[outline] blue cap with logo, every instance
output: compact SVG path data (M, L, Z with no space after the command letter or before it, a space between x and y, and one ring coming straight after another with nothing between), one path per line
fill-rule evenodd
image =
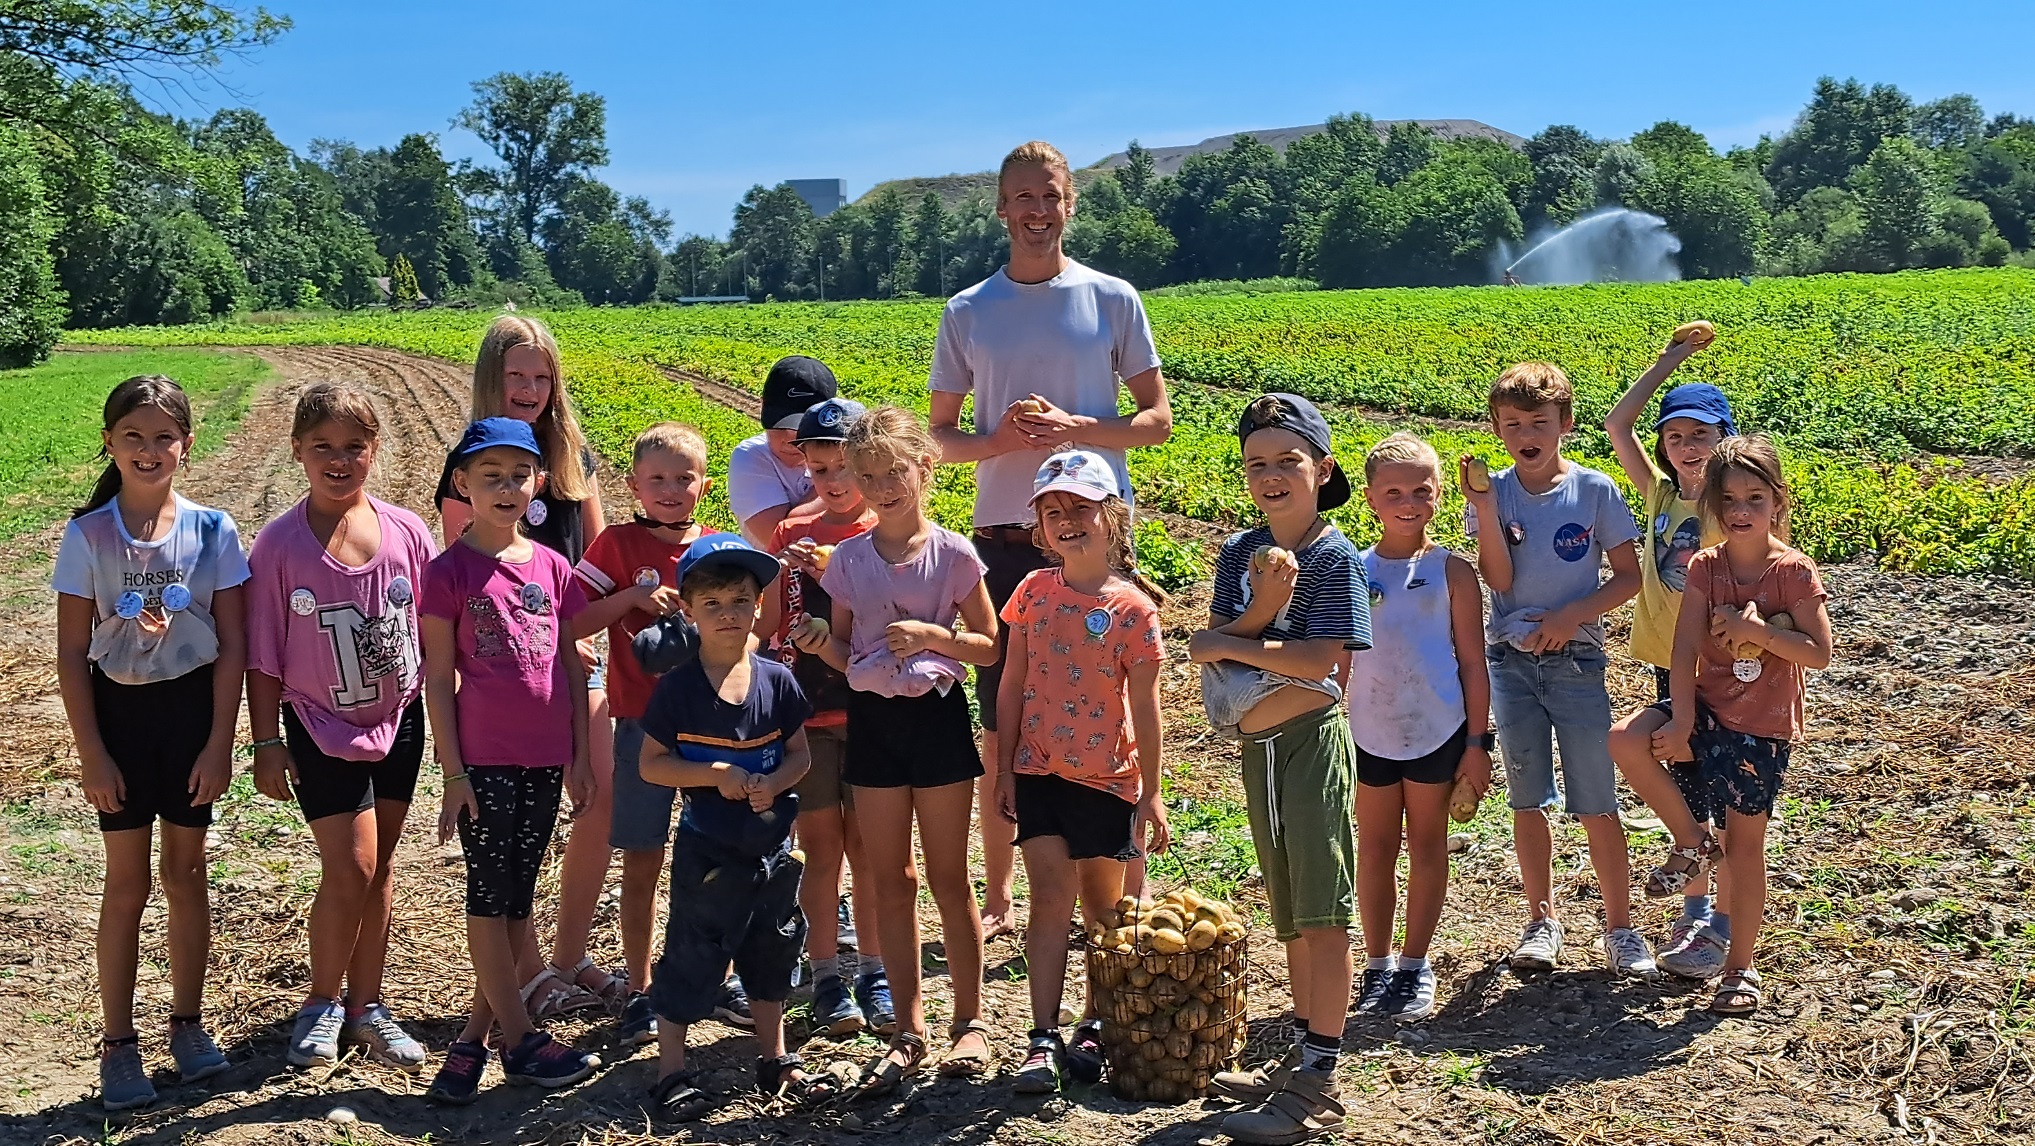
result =
M811 406L800 418L794 438L794 445L810 442L844 442L855 421L867 412L863 405L850 399L830 398Z
M518 419L510 417L490 417L471 422L466 428L459 443L453 452L454 458L463 459L489 448L504 447L522 450L542 460L542 451L530 425Z
M713 565L732 565L752 574L760 587L769 586L781 570L777 559L752 547L736 533L717 533L707 535L689 546L677 564L677 573L681 589L687 576L695 569Z
M1695 421L1719 426L1726 437L1737 434L1728 398L1720 388L1707 383L1689 383L1674 388L1662 397L1659 414L1654 425L1656 430L1672 419L1687 418Z

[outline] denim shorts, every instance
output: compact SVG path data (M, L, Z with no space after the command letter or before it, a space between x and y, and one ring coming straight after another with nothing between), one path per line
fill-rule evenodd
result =
M672 842L668 919L664 950L652 974L651 999L657 1015L675 1023L694 1023L711 1015L730 962L752 1000L782 1002L791 991L808 928L797 899L803 864L787 846L768 857L752 857L687 830Z
M605 657L596 656L586 671L586 686L589 691L604 691L606 687L606 675L607 669Z
M613 788L610 847L624 850L655 850L664 848L671 840L673 807L678 795L677 789L647 782L640 776L639 761L646 737L639 722L629 718L615 718Z
M1570 642L1562 651L1540 655L1522 652L1505 643L1486 646L1493 707L1506 775L1509 805L1513 810L1548 809L1560 802L1567 813L1577 816L1615 814L1618 810L1615 767L1607 745L1613 716L1605 679L1607 658L1603 649L1585 642ZM1555 745L1559 743L1563 784L1558 792L1555 781Z

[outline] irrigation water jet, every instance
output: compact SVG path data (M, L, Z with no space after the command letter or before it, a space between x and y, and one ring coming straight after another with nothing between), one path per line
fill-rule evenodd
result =
M1541 239L1509 262L1502 271L1505 282L1569 284L1610 281L1661 282L1680 280L1679 268L1673 256L1681 250L1681 242L1657 216L1621 207L1602 208Z

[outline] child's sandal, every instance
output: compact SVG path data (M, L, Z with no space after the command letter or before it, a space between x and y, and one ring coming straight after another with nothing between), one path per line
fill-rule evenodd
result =
M1714 1013L1724 1015L1744 1015L1754 1013L1763 1002L1758 972L1750 967L1741 970L1726 972L1709 1008Z
M519 991L532 1020L541 1020L580 1011L599 1008L603 1005L600 999L575 983L555 968L547 964Z
M630 988L626 969L604 970L598 967L590 956L584 956L572 969L564 970L553 967L568 982L597 999L602 1007L612 1013L618 1013L630 994ZM581 981L590 971L601 977L598 986L588 987Z
M888 1095L896 1092L904 1080L918 1073L927 1054L927 1047L924 1038L909 1031L900 1030L892 1038L883 1058L869 1068L857 1089L857 1097L865 1099ZM903 1053L903 1061L895 1060L890 1056L895 1053Z
M755 1067L758 1090L768 1098L787 1100L791 1102L824 1101L837 1096L834 1078L826 1074L811 1074L803 1070L803 1058L796 1054L788 1054L775 1058L758 1058Z
M1697 845L1685 848L1672 848L1666 861L1652 871L1645 882L1644 893L1648 898L1663 898L1682 894L1691 883L1708 876L1714 866L1720 845L1716 834L1706 829Z
M978 1018L955 1022L949 1029L950 1051L940 1064L938 1072L941 1077L960 1078L976 1078L987 1073L993 1061L989 1040L991 1028ZM980 1037L980 1049L961 1051L951 1049L959 1046L961 1041L971 1033Z
M693 1121L708 1112L714 1106L711 1098L696 1086L700 1071L680 1071L658 1080L651 1089L652 1110L658 1117L671 1121Z

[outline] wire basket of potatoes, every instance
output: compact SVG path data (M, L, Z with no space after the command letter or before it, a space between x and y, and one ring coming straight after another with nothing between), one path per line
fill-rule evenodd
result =
M1179 889L1156 899L1124 898L1088 926L1088 991L1100 1019L1111 1090L1119 1097L1135 1101L1178 1102L1206 1096L1213 1074L1233 1066L1246 1041L1246 928L1229 906L1189 889Z

